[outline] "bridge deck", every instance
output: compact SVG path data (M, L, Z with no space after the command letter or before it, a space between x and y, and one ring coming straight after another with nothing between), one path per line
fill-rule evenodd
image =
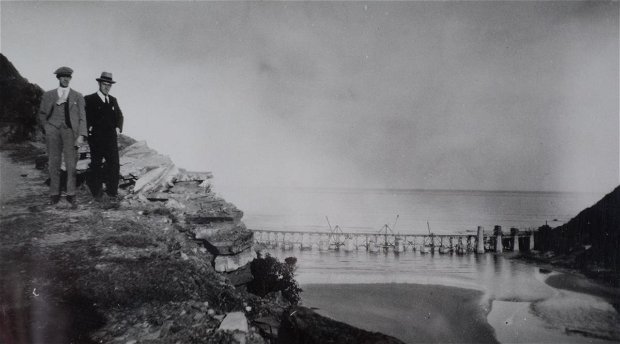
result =
M280 246L284 249L291 249L296 245L303 249L311 249L316 246L321 250L338 249L342 247L348 251L363 249L373 252L383 249L391 249L395 252L402 252L408 249L417 250L424 252L432 251L436 249L441 253L456 252L461 253L491 251L502 252L505 245L508 250L520 251L519 241L523 241L523 249L533 249L533 236L531 231L523 232L514 231L509 235L485 235L481 232L477 234L464 233L460 234L413 234L377 232L372 233L356 232L344 232L288 231L253 229L255 242L274 247Z
M254 229L249 229L256 233L271 233L280 234L284 233L293 235L297 234L318 235L329 235L336 236L334 235L355 236L381 236L386 235L390 236L411 237L450 237L477 236L477 234L473 233L438 234L430 234L410 233L412 234L404 233L391 233L367 232L337 232L329 233L331 232L307 231L288 231L276 230ZM517 237L529 237L532 233L529 231L517 233ZM495 235L485 234L484 237L495 237ZM503 236L514 236L509 234L503 234Z

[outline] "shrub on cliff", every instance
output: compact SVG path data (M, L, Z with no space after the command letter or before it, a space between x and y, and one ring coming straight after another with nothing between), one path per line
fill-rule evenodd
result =
M300 292L302 291L294 277L294 272L297 260L294 256L286 258L284 263L280 262L275 258L268 254L264 258L259 254L258 258L251 263L251 270L253 277L253 281L248 284L248 290L257 295L263 297L272 292L280 291L285 299L295 306L300 300Z
M0 132L4 138L11 142L19 142L35 138L37 127L37 112L43 90L38 86L30 83L20 75L9 60L4 55L0 54Z

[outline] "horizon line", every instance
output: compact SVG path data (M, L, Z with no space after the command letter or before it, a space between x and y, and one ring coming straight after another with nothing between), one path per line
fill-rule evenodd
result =
M452 189L430 188L401 188L389 187L385 188L377 187L362 187L340 186L246 186L232 186L235 188L266 188L289 189L312 190L340 190L353 191L357 190L368 191L392 191L401 192L408 191L431 192L481 192L504 193L523 193L556 194L606 194L611 192L620 185L620 184L607 191L596 190L592 191L575 190L555 191L512 190L506 189L497 190L481 189Z

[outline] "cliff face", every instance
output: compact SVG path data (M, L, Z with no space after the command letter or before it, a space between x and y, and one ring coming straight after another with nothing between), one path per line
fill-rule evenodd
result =
M575 217L565 224L555 228L544 226L540 228L536 236L536 249L543 251L552 251L557 254L570 255L574 256L575 262L579 267L591 270L610 270L616 273L620 272L620 186L592 206L582 211Z
M4 56L0 56L0 137L21 143L3 144L0 148L11 152L18 179L8 181L19 185L0 211L0 343L24 343L43 338L48 342L104 343L249 343L262 344L276 341L282 315L294 313L286 309L290 304L274 293L261 297L247 293L245 285L254 279L249 263L255 258L252 234L241 221L243 212L211 191L208 172L189 172L175 166L170 159L149 148L146 144L121 135L119 145L121 149L122 201L94 202L86 187L77 188L78 209L69 209L65 202L53 207L42 206L47 198L45 158L41 143L29 141L36 137L37 125L36 114L42 90L24 79ZM286 328L291 336L280 343L334 343L333 338L349 338L338 342L390 343L399 341L386 336L368 333L343 324L322 329L312 342L306 339L318 330L313 326L302 326L305 318L320 327L327 320L307 310L296 317L296 326ZM80 150L79 171L88 169L89 152ZM341 336L342 328L347 329L347 335Z
M30 83L20 75L13 65L4 55L0 54L0 136L11 142L19 142L35 138L37 123L36 115L43 91L38 85Z

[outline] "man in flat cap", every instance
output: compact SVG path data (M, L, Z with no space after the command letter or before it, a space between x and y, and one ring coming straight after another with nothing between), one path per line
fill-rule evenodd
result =
M76 176L77 148L84 143L84 138L87 134L85 104L82 94L68 87L72 77L73 70L68 67L60 67L54 73L59 81L59 87L43 93L38 113L40 126L45 136L47 148L50 182L50 204L57 204L60 199L60 172L62 157L64 157L67 179L66 198L73 208L77 207L75 198L76 190Z
M118 195L119 169L119 156L117 138L123 127L123 115L116 98L108 93L115 82L110 72L102 72L100 78L95 79L99 85L99 90L95 93L85 96L88 133L88 140L90 147L91 161L90 165L91 175L89 187L94 198L98 201L103 197L103 182L106 186L106 194L116 201Z

